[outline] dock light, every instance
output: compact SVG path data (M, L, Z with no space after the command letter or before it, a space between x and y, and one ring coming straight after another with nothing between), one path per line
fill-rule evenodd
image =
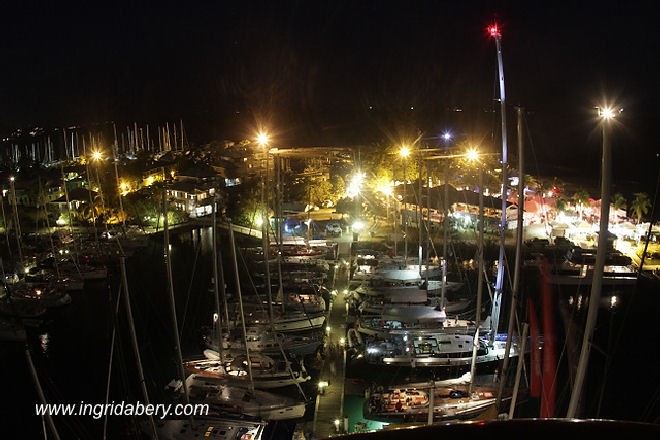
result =
M338 433L339 431L339 430L341 422L339 419L335 419L334 422L335 428Z
M320 380L318 383L318 394L320 395L324 395L325 393L325 391L329 385L329 382L325 380Z
M331 328L330 326L326 326L326 329L325 329L327 333L329 333L331 329Z
M358 231L360 231L364 229L364 223L360 220L356 220L353 224L353 230L357 232Z
M339 341L340 346L345 346L346 340L344 337L341 337Z

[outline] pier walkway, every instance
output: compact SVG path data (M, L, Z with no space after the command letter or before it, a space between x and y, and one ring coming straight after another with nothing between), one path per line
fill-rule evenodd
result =
M316 399L312 433L313 438L325 438L346 432L343 410L344 399L346 355L345 348L346 325L348 310L343 291L347 288L349 280L349 266L341 264L342 260L350 261L350 242L340 242L338 250L339 258L335 270L333 288L338 292L330 304L326 324L327 335L325 349L325 357L320 372L319 381L323 385L320 389Z

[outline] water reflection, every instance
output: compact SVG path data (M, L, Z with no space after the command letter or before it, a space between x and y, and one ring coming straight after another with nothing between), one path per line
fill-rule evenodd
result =
M39 338L39 346L43 354L48 354L48 351L50 343L50 337L49 333L44 333L39 335L38 340Z

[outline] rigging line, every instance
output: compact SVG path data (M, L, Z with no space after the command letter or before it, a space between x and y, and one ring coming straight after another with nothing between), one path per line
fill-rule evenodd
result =
M610 354L613 346L613 341L612 343L614 327L612 321L608 327L607 347L604 351L605 359L605 363L603 371L603 377L607 379L612 362L612 355ZM607 380L602 380L600 388L600 392L597 404L595 415L596 417L600 417L601 408L605 397L605 393L607 386ZM611 319L614 321L615 309L612 309L611 313L612 315Z
M617 335L612 347L612 355L606 359L605 373L609 372L609 367L614 358L624 334L623 330L628 319L629 319L635 297L636 297L639 290L640 278L646 253L646 247L645 248L640 263L637 280L632 290L630 298L627 302L627 306L624 313L621 323L620 330ZM646 245L647 247L651 236L650 232L656 216L656 212L655 208L660 190L660 168L659 166L656 181L656 185L650 218L648 234L646 240ZM604 384L607 380L607 374L605 374L603 382Z
M527 118L527 114L524 112L522 116L524 127L524 133L526 134L527 140L528 149L531 153L533 157L534 167L535 167L536 175L540 177L540 169L535 147L533 139L531 135L531 130L530 130Z
M186 299L183 310L181 328L179 332L179 337L183 339L184 330L186 322L186 318L192 290L198 258L201 252L201 238L196 245L195 253L192 266L190 279L187 291Z
M246 271L249 282L253 290L253 292L257 299L257 303L258 303L262 312L265 312L265 308L263 306L263 301L257 287L251 274L250 268L245 258L244 252L240 249L237 249L237 253L240 257L241 262ZM268 279L267 282L271 282Z
M105 401L106 405L109 401L110 389L111 378L112 374L112 368L114 357L115 342L117 329L117 325L113 325L111 338L110 345L110 351L108 363L108 371L106 383ZM119 307L121 296L122 287L120 284L118 287L117 298L113 315L115 318L119 311ZM104 416L103 429L103 439L107 438L108 415ZM110 286L108 286L108 290L110 290Z

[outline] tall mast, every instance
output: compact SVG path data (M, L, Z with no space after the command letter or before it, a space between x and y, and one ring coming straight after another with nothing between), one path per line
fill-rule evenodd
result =
M119 202L120 214L122 217L122 228L125 235L126 232L125 217L124 213L122 197L117 163L118 157L118 142L117 137L116 126L113 121L114 144L113 153L113 161L116 180L116 189L118 192L118 198Z
M493 295L491 313L491 323L490 342L493 343L498 330L504 278L505 244L506 232L506 215L508 184L507 168L508 164L506 118L505 88L503 66L501 42L501 33L497 24L492 24L488 29L489 35L495 39L498 58L498 64L500 95L501 132L502 146L502 195L500 234L500 246L498 262L498 269L496 283Z
M130 297L127 278L125 262L126 257L125 256L123 250L120 245L120 268L122 281L121 283L124 294L124 301L132 347L136 357L138 377L145 404L150 405L150 400L146 385L139 347L136 335L136 331L134 323L130 301ZM158 435L153 416L149 415L150 426L155 439L157 439Z
M498 396L498 407L501 402L504 385L507 379L507 373L516 312L519 289L519 285L522 255L523 225L525 173L524 172L524 155L522 125L522 107L516 107L517 119L518 155L518 167L519 171L518 190L518 207L516 244L516 248L512 295L507 332L505 351L501 372ZM523 362L524 358L524 352L519 352L518 362Z
M479 335L481 323L481 308L483 285L485 275L484 264L484 214L483 181L483 165L479 163L479 205L478 238L478 249L477 253L478 263L478 277L476 307L475 331L474 335L472 357L471 363L469 392L472 393L476 371L476 361L479 344Z
M163 227L164 237L163 254L165 258L167 272L168 288L175 344L179 372L182 382L185 403L189 405L189 392L186 380L185 370L183 364L176 311L174 294L172 268L169 252L169 236L168 215L166 189L163 187L162 194ZM192 425L192 416L191 423Z
M239 301L243 338L243 342L246 352L246 360L248 369L249 387L250 392L254 393L254 385L252 371L252 364L249 352L249 348L247 342L247 336L244 313L241 289L240 284L240 276L238 266L233 226L230 222L229 228L232 256L233 261L234 273L236 280L236 290Z

